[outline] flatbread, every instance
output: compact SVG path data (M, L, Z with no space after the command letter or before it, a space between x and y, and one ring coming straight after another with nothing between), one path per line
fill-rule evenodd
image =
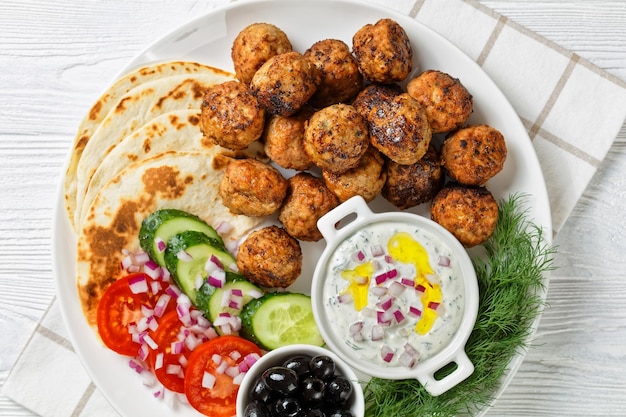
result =
M141 84L122 96L104 118L84 148L76 170L76 203L74 213L74 225L76 230L81 228L80 221L83 200L88 189L91 178L106 155L120 142L128 135L154 118L165 113L176 110L193 108L200 109L204 92L209 86L233 79L233 75L215 68L214 72L189 75L174 75Z
M201 113L200 109L186 109L169 112L155 118L126 137L109 152L96 170L90 181L89 187L83 200L79 224L83 223L93 199L103 185L129 164L142 160L166 151L173 150L184 152L199 152L208 151L217 146L203 135L199 126ZM268 160L264 152L262 143L255 141L248 149L238 152L234 152L222 149L223 154L230 154L234 157L245 156L261 160Z
M157 209L170 208L184 210L199 216L215 227L222 221L227 221L233 229L224 237L225 241L238 240L250 230L261 223L262 219L232 214L222 203L218 190L225 164L219 148L204 152L188 152L168 151L127 166L101 188L95 197L78 237L77 256L77 283L79 296L86 319L90 325L95 326L97 306L102 294L109 284L123 275L119 264L123 258L122 249L133 251L139 250L138 233L143 219Z
M64 182L64 194L67 212L70 223L74 226L74 212L76 205L76 170L84 149L95 131L113 106L118 102L119 98L137 86L147 82L173 75L184 74L215 73L216 69L212 67L195 62L181 61L169 61L171 62L154 63L131 71L120 78L107 88L90 109L80 123L71 151Z

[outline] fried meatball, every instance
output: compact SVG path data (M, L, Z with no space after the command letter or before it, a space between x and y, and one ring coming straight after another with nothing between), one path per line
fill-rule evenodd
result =
M347 102L357 95L361 89L363 84L363 78L358 69L357 63L348 46L343 41L335 39L326 39L313 44L304 54L320 71L321 81L316 91L308 102L317 109L338 103Z
M433 146L430 146L427 152L420 160L413 164L409 165L404 165L398 164L392 161L388 161L386 165L386 181L381 191L384 198L399 209L404 210L432 200L443 185L444 175L440 163L439 154Z
M507 149L504 137L497 129L486 125L476 125L460 129L445 139L441 151L442 163L448 174L454 180L465 185L483 185L491 178L502 170L507 154Z
M323 180L305 172L301 172L290 178L287 196L283 205L279 212L279 220L290 235L303 241L309 241L313 242L318 241L323 237L317 226L317 222L320 218L338 205L340 200L328 189Z
M314 165L305 152L303 142L306 120L313 114L314 110L310 106L306 106L293 116L283 116L277 115L271 116L267 122L263 138L265 151L266 155L277 164L285 169L305 170Z
M272 114L287 116L295 114L313 95L321 81L319 70L310 60L303 57L300 53L294 51L274 56L264 63L251 79L250 86L252 94L258 99L262 106Z
M431 218L450 232L466 247L473 247L486 241L493 234L498 218L498 205L490 191L483 187L473 187L456 184L451 184L445 186L435 197L430 208Z
M285 288L294 283L301 273L302 267L302 253L299 241L287 233L284 228L273 225L262 228L251 233L240 246L237 255L237 267L244 276L253 283L268 288Z
M405 31L398 23L391 19L385 18L378 21L374 24L368 24L364 26L355 33L352 40L352 49L358 63L359 69L365 79L372 82L385 83L398 82L403 80L409 75L413 68L412 56L413 57L411 44Z
M326 107L316 112L306 123L304 139L304 150L313 163L322 169L337 174L342 173L358 165L360 159L367 150L369 144L368 127L366 122L351 105L341 103Z
M360 195L368 202L377 197L385 183L387 175L384 169L385 160L378 150L370 146L367 151L360 160L357 166L341 174L336 174L326 171L322 171L322 176L328 188L343 202L356 195Z
M440 133L453 131L463 126L471 115L473 107L473 100L472 96L459 80L445 73L435 70L427 70L407 83L407 92L425 108L431 129L433 133Z
M228 81L223 83L211 86L205 92L201 106L201 129L206 139L216 144L232 150L243 150L262 135L264 129L265 117L264 111L255 97L251 94L246 85L236 81Z
M233 213L256 217L269 215L274 213L280 208L287 192L288 182L277 169L270 165L251 158L234 160L228 164L218 188L223 204Z
M393 98L403 93L402 87L399 85L394 83L390 84L378 84L374 83L368 85L359 92L352 103L352 105L363 118L368 119L371 109L378 106L383 102L389 101Z
M371 142L379 151L393 161L399 164L414 164L422 158L428 149L432 136L424 108L414 99L405 92L387 101L382 102L371 109L368 117Z
M237 79L246 84L249 84L257 70L271 57L280 54L292 51L292 45L286 34L279 28L271 24L265 23L254 23L241 30L233 42L231 51L231 55Z

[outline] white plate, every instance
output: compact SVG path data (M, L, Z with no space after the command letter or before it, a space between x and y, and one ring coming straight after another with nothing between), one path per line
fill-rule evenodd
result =
M230 47L236 34L250 23L263 21L275 24L287 33L295 49L303 53L313 42L327 38L338 38L351 45L352 35L365 24L375 22L382 17L390 17L402 25L411 39L415 57L415 73L427 69L439 69L459 78L474 96L474 112L469 122L489 124L502 132L507 141L508 155L503 171L488 183L488 187L498 199L514 192L527 193L530 218L544 229L547 240L552 236L550 210L544 180L537 158L527 133L515 112L505 97L479 66L448 41L411 18L380 7L362 2L315 0L292 1L288 0L262 1L232 3L188 23L163 37L134 59L122 72L150 62L177 59L193 60L231 71ZM103 347L83 318L75 284L75 259L76 237L66 219L62 188L59 192L54 222L53 263L58 296L74 347L87 371L99 389L122 416L148 415L152 417L172 416L172 410L162 401L152 398L151 390L143 386L141 380L128 366L128 360ZM323 242L305 245L304 273L296 288L305 291L310 282L317 253L321 253ZM199 416L191 407L178 405L173 414L183 416ZM376 211L395 209L380 197L371 207ZM523 357L512 362L510 374L503 383L503 388L512 378ZM424 204L414 210L420 214L427 214Z

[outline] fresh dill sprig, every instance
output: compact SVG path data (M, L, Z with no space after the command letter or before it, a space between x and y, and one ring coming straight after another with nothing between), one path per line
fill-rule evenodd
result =
M545 243L542 229L530 221L525 206L525 195L515 194L499 201L499 218L494 233L484 245L486 256L472 259L479 284L479 309L476 322L466 346L466 353L476 368L470 377L450 390L436 397L431 396L416 380L388 380L374 377L365 385L366 417L421 417L425 416L450 417L462 415L472 415L490 405L511 360L525 348L532 331L534 323L543 310L544 273L553 270L552 260L557 249Z

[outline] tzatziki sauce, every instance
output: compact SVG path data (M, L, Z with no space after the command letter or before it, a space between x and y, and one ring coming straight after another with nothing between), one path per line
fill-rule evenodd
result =
M432 357L450 343L460 325L464 309L464 284L460 266L451 249L435 235L416 226L399 222L383 221L366 225L338 244L326 264L326 282L323 293L324 307L333 332L350 347L360 359L381 365L412 368L418 363Z

